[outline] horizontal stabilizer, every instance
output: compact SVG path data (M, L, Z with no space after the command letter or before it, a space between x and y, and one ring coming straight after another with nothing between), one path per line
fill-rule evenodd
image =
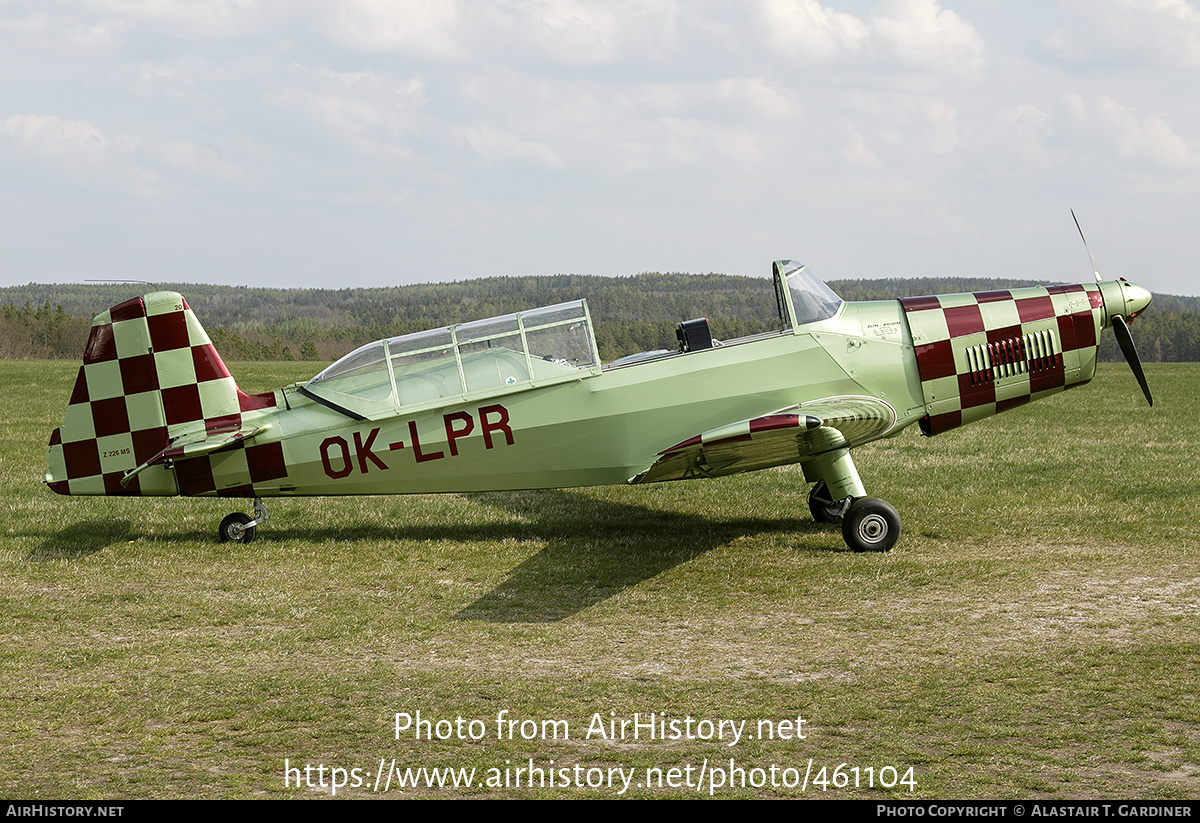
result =
M169 468L174 462L202 456L233 446L251 438L266 430L268 426L262 426L215 433L193 442L175 444L163 449L156 454L125 474L121 481L121 486L127 486L129 481L146 469L163 462Z

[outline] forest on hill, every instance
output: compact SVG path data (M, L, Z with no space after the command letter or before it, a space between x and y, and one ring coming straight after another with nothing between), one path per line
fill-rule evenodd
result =
M180 291L186 298L226 360L307 360L328 362L372 340L586 297L596 329L602 359L608 361L638 351L675 347L674 326L681 320L707 316L716 339L731 339L779 328L773 286L769 279L713 274L644 273L628 277L573 275L502 277L379 288L321 289L280 289L168 283L40 284L0 288L0 359L80 358L93 315L124 300L155 290ZM1133 327L1143 361L1200 361L1200 298L1156 294L1152 305ZM995 290L1040 285L1037 281L970 278L921 278L829 281L831 287L846 300L881 300L913 295ZM1101 359L1121 359L1112 335L1103 336Z

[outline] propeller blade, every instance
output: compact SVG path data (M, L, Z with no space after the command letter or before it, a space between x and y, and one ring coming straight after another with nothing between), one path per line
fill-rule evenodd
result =
M1095 278L1097 282L1102 282L1102 278L1096 262L1087 244L1078 220L1072 209L1071 213L1084 245L1089 257Z
M1137 380L1151 408L1153 401L1132 336L1124 317L1116 314L1113 318L1112 326L1119 345Z

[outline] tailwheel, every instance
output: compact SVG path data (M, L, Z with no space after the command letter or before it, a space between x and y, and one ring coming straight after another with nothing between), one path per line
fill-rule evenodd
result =
M812 517L816 522L829 524L836 523L842 518L843 503L831 500L827 485L822 479L809 492L808 503Z
M857 552L869 551L884 552L890 551L896 544L901 534L901 524L899 515L889 503L880 499L865 497L854 501L842 518L842 529L844 540L849 548Z
M268 520L269 516L260 498L256 497L254 501L254 517L239 512L231 513L222 520L219 529L219 538L222 543L227 542L248 543L254 540L257 526Z
M246 514L239 512L229 514L223 519L219 528L219 538L222 543L226 542L247 543L253 541L256 531L253 518Z

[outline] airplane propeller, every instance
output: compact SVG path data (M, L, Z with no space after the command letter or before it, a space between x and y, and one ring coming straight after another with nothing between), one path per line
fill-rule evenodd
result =
M1076 226L1089 257L1095 279L1099 284L1103 280L1097 264L1094 257L1090 251L1078 220L1072 209L1071 213Z
M1152 396L1128 325L1124 317L1120 315L1114 315L1112 326L1119 345L1150 406L1153 406Z
M1120 314L1112 314L1112 327L1120 348L1143 392L1150 406L1153 407L1153 401L1137 350L1125 317ZM1104 282L1094 257L1090 251L1078 220L1072 209L1071 213L1088 255L1097 283Z

